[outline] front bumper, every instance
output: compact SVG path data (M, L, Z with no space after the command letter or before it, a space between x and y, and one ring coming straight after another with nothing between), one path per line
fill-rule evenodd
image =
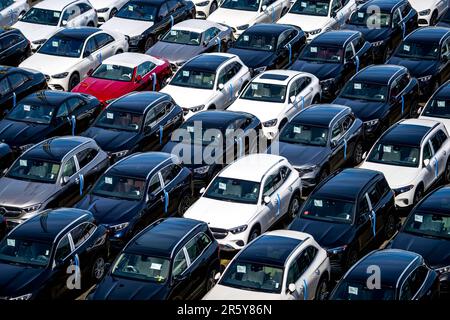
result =
M111 14L111 9L105 12L98 12L97 10L98 22L98 26L102 25L104 23L109 20L110 12Z
M241 250L247 243L248 236L249 230L248 229L243 232L238 234L234 234L225 229L214 228L210 228L211 231L216 240L218 241L220 249L227 252L233 252Z
M56 79L48 75L45 75L49 89L59 91L68 91L69 84L70 74L64 78L60 79Z
M404 193L399 194L395 196L395 203L397 207L402 208L407 208L413 205L414 200L414 196L416 188L414 188Z
M420 27L429 26L430 24L431 19L432 15L432 11L429 11L431 12L427 15L423 15L425 16L419 15L418 18L418 26Z

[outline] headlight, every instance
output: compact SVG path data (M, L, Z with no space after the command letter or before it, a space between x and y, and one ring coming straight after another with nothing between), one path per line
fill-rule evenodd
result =
M38 39L40 40L36 40L32 42L33 44L37 45L41 45L46 42L47 39Z
M200 105L198 106L197 106L189 108L190 111L192 112L196 112L200 111L204 109L205 105Z
M395 195L397 195L408 192L409 191L414 188L414 185L409 185L404 187L393 189Z
M121 158L125 156L126 156L129 151L130 150L121 150L123 151L115 152L111 153L112 156L117 158Z
M328 249L326 250L328 255L334 255L342 253L346 250L347 246L348 245L343 245L345 246L342 246L334 248Z
M426 76L418 78L419 81L422 82L427 82L431 80L432 76L433 75L429 75L427 76Z
M443 267L435 269L436 272L440 274L447 273L449 273L450 271L450 266L446 266L444 267Z
M234 234L236 234L244 232L247 228L249 226L245 225L241 225L243 226L236 227L228 230L230 232Z
M321 33L322 29L317 29L307 32L309 35L315 35Z
M382 40L380 41L379 41L371 43L372 46L374 47L378 47L384 44L384 41Z
M29 294L22 295L17 297L9 298L9 300L29 300L31 298L32 294L31 293Z
M115 225L109 226L108 229L115 233L116 232L123 230L128 227L129 223L130 222L126 222L124 223L123 223Z
M195 174L197 174L201 175L205 174L209 171L210 167L211 166L204 166L197 168L193 170Z
M100 8L102 9L95 10L99 13L104 13L108 11L110 9L108 8Z
M28 144L26 145L20 146L19 148L21 152L23 152L34 146L34 144Z
M276 125L278 121L278 119L273 119L265 122L263 122L263 126L266 127L271 127L276 126Z
M304 175L305 174L314 172L318 167L317 165L311 165L313 166L309 166L299 167L295 169L299 172L299 173Z
M375 126L379 123L379 119L374 119L372 120L371 120L364 122L364 125L367 127L371 127Z
M237 29L238 30L245 30L249 28L249 24L245 24L245 25L238 26Z
M205 6L206 6L211 2L207 1L202 1L204 2L197 3L196 6L202 7Z
M61 73L53 75L52 74L52 78L59 79L61 79L67 77L69 73L67 72L63 72L65 73Z
M256 75L257 74L264 72L266 70L267 66L262 66L264 67L261 67L253 69L253 71Z
M431 13L431 9L427 9L427 10L420 11L419 14L421 16L425 16L430 14Z
M41 206L41 204L36 204L31 206L23 208L22 207L22 211L25 213L30 213L38 210Z
M145 36L143 35L138 35L140 36L130 37L129 42L131 44L136 45L140 42L139 41L143 40Z

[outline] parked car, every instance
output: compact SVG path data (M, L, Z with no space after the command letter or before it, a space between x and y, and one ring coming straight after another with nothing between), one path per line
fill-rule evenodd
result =
M299 212L298 216L289 227L289 229L304 232L311 234L322 247L326 249L329 255L333 274L340 275L353 265L365 250L369 249L380 239L390 239L396 231L398 218L394 202L394 195L382 173L375 171L350 168L333 174L317 186L305 202Z
M449 4L447 0L409 0L413 8L418 12L419 18L418 22L419 26L431 26L435 25L444 12L448 9Z
M401 121L390 128L376 143L360 167L383 172L389 184L396 196L396 205L401 208L410 207L418 203L425 193L443 179L445 183L450 183L450 140L444 125L436 121L419 119L411 119Z
M444 124L448 133L450 130L450 81L447 81L437 90L425 105L418 119L425 119L438 121Z
M365 68L352 77L345 85L338 96L333 103L344 105L350 107L357 117L361 119L364 123L364 132L366 140L365 145L370 148L375 141L391 126L403 118L412 117L416 117L419 107L419 85L417 79L413 78L408 70L404 67L393 65L373 65Z
M210 110L197 113L184 122L177 131L173 133L168 143L163 148L161 151L178 155L183 162L183 165L189 168L193 173L195 188L199 190L207 185L216 174L226 165L232 162L237 158L250 152L260 140L257 135L262 129L261 122L254 116L248 113L228 111L218 111ZM213 152L210 150L217 145Z
M16 102L34 92L48 88L44 74L36 71L27 69L3 66L0 66L0 119L4 116L6 112L12 108Z
M241 111L253 114L263 123L263 130L268 139L272 139L276 137L281 129L291 120L298 111L320 101L321 91L319 80L312 74L287 70L275 70L271 71L267 71L255 77L246 87L239 96L227 110L232 111Z
M199 111L211 109L224 109L230 105L235 99L239 92L244 88L251 78L249 70L237 56L226 53L210 53L208 54L202 54L193 58L184 64L175 74L168 84L161 91L172 96L176 102L183 108L185 118L187 119Z
M172 132L178 128L183 121L183 111L173 100L169 95L160 93L146 92L139 93L135 92L122 97L111 103L100 115L91 127L81 135L94 139L102 149L108 153L112 161L116 161L126 156L136 152L158 150L162 148L170 139Z
M228 48L233 40L231 28L211 21L195 19L189 19L176 24L172 27L170 31L163 35L160 40L147 50L146 54L159 57L170 62L171 67L174 72L187 61L200 54L210 52L223 52Z
M181 216L189 205L193 194L192 185L192 175L190 170L182 167L178 159L174 156L169 154L156 152L149 152L132 155L120 161L108 169L95 183L93 187L83 199L76 204L75 208L90 210L98 223L103 224L108 228L112 249L116 250L123 248L132 237L149 225L164 216L176 215Z
M125 34L129 40L129 50L135 52L145 52L156 43L159 38L172 28L173 25L187 19L194 19L196 14L195 7L191 1L179 0L172 1L168 0L129 0L117 13L117 14L101 26L102 29Z
M0 180L0 207L4 209L4 215L10 228L22 223L46 209L70 206L76 202L93 183L98 176L107 168L109 160L106 153L102 151L92 139L81 137L60 137L46 140L27 150L15 161Z
M110 19L114 17L117 13L128 1L129 0L89 0L92 5L97 13L98 19L98 25L102 25L103 24Z
M0 28L0 65L15 66L19 65L23 61L31 54L30 43L19 30L15 29L6 29Z
M0 141L8 144L17 155L31 147L35 144L52 137L61 136L80 133L87 129L94 121L101 110L100 102L95 98L91 96L74 93L61 92L46 90L48 91L39 91L30 95L19 101L15 107L9 112L3 120L0 120Z
M437 273L428 267L421 256L415 253L401 250L381 250L372 252L360 260L339 282L333 291L330 296L330 300L431 300L439 297L439 281ZM380 287L368 288L368 270L375 270L374 265L380 272Z
M275 153L287 158L288 160L299 173L305 192L310 191L330 174L347 165L357 165L362 161L364 137L362 121L354 116L349 107L324 104L326 105L314 105L301 111L282 129L278 138L268 149L268 153Z
M49 39L54 34L62 28L71 27L69 28L87 26L93 27L97 26L97 14L88 0L44 0L36 4L21 17L12 27L20 30L31 43L32 50L35 51Z
M6 235L7 231L7 226L6 219L0 213L0 241Z
M179 300L198 299L214 285L214 276L219 270L220 266L218 245L212 236L207 224L190 219L168 218L156 221L133 238L115 260L111 269L106 276L89 297L90 300Z
M201 196L185 213L183 217L204 221L208 223L214 236L218 241L222 250L235 251L241 249L283 218L295 216L299 207L302 187L298 172L294 169L285 158L279 156L266 154L252 154L237 160L218 173L206 189L200 190Z
M450 186L445 186L433 192L424 198L412 211L407 218L402 228L391 242L389 247L395 249L401 249L415 252L421 255L424 259L439 275L441 292L450 293L450 249L450 229L449 225L450 219L450 213L447 201L450 191Z
M99 98L104 108L112 102L112 101L132 92L139 91L155 91L160 89L164 86L166 81L172 74L169 63L168 62L145 54L125 52L110 57L104 60L95 70L88 72L88 77L83 80L70 91L89 94Z
M119 33L107 32L91 27L86 27L82 28L71 28L63 29L54 35L40 47L38 51L20 64L20 67L28 68L40 71L45 74L49 87L54 90L65 91L70 91L95 68L101 64L103 60L115 54L121 53L128 50L128 43L125 37Z
M404 37L417 28L418 14L411 6L408 0L372 0L366 2L357 8L359 9L353 13L343 28L361 32L364 36L366 40L370 42L373 48L373 54L376 63L382 64L390 58L392 54Z
M436 24L436 26L441 27L445 27L449 28L450 26L450 10L447 9L441 16Z
M332 30L340 29L340 28L350 16L352 12L356 9L357 5L355 0L347 0L343 1L339 0L295 0L288 13L277 22L279 23L295 25L303 29L306 33L309 41L311 40L320 34Z
M306 44L306 38L305 34L300 28L290 25L284 25L264 23L255 25L248 28L236 41L227 52L238 56L246 66L250 68L253 74L257 74L266 70L275 69L284 69L291 65L295 60L300 52Z
M298 58L289 69L299 71L308 72L313 74L321 80L322 92L322 98L328 100L334 99L348 80L361 69L373 63L372 47L364 38L360 32L344 30L340 31L329 31L318 36L307 45L300 54Z
M64 208L55 210L47 210L35 216L13 230L0 243L0 267L2 271L0 275L0 297L7 300L24 300L59 299L83 293L80 289L85 290L103 277L108 251L108 244L106 240L107 229L97 225L92 214L87 211L70 208ZM75 282L72 290L68 285L68 278L77 276L73 272L79 272L78 280L80 285L77 291ZM80 267L78 271L73 267Z
M193 0L196 10L196 18L199 19L205 19L212 13L217 10L218 7L222 0L205 0L207 1L201 0Z
M0 3L0 26L9 26L13 25L16 21L28 11L30 7L28 0L5 0Z
M8 145L4 143L0 143L0 175L11 165L14 159L14 155L12 150Z
M420 92L420 100L427 100L439 87L443 83L447 81L450 77L450 29L441 27L425 27L417 30L408 35L399 46L387 63L405 66L413 77L417 78L419 82Z
M205 296L203 300L280 300L313 300L323 300L327 297L330 278L330 263L326 251L318 245L311 235L294 231L281 230L265 233L250 243L234 257L225 270L217 285Z

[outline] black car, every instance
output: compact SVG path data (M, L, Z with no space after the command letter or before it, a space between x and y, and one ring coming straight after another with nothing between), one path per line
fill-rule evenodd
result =
M396 231L398 219L394 201L394 195L382 173L375 171L363 169L346 169L332 175L317 186L305 202L294 221L290 224L289 229L311 234L318 243L328 251L333 274L339 274L346 270L356 262L363 251L375 244L377 240L392 237Z
M30 43L22 33L19 29L10 29L0 28L0 65L13 66L17 66L29 56L31 55L31 48Z
M392 241L390 247L396 249L401 249L415 252L421 255L430 266L437 271L440 277L441 285L441 292L450 293L450 208L448 204L448 199L450 199L450 187L446 186L435 191L424 198L412 211L407 218L402 228Z
M345 106L323 104L325 105L314 105L303 110L285 125L278 137L278 141L273 143L268 149L268 153L275 153L286 158L299 173L302 181L302 188L309 191L331 173L348 164L356 166L362 161L364 136L363 135L363 122L355 117L350 108Z
M9 145L8 145L4 143L0 143L0 172L8 168L11 164L14 159L14 155L12 150Z
M164 144L169 141L172 132L180 126L183 121L183 111L168 94L153 92L134 92L118 99L111 103L98 117L92 126L81 135L92 138L96 141L103 150L109 153L113 161L117 160L135 152L144 151L157 150L161 149Z
M45 90L47 91L39 91L28 96L21 100L7 114L4 119L0 121L0 141L8 144L15 153L21 152L27 149L33 145L51 137L75 134L82 132L91 125L101 110L101 103L94 97L89 95L66 92Z
M89 210L93 213L98 222L107 226L110 231L111 243L114 249L120 249L138 232L161 217L172 215L182 215L190 205L193 194L192 185L192 175L189 170L181 166L177 158L169 154L157 152L133 154L120 161L108 169L97 181L90 191L76 206L77 208Z
M436 26L441 27L445 27L450 28L450 11L448 8L445 13L442 14L437 23Z
M379 250L374 251L367 255L355 264L339 282L329 297L330 300L430 300L439 298L439 281L437 273L428 267L423 258L419 255L412 252L401 250ZM377 275L379 282L379 287L376 286ZM371 277L375 281L369 281Z
M111 30L115 30L124 34L129 37L129 51L136 52L145 52L157 42L160 37L170 30L171 26L184 20L191 19L195 19L196 13L195 6L191 1L181 0L131 0L124 4L115 16L102 25L102 29Z
M450 132L450 129L448 119L450 119L450 81L447 81L435 92L425 105L421 113L420 118L435 120L443 122L446 127L447 131Z
M416 30L406 37L389 60L387 64L394 64L404 66L409 70L411 75L418 79L420 88L421 100L427 100L439 87L443 83L447 81L450 77L450 29L442 27L425 27Z
M349 80L333 103L349 106L358 118L364 122L364 128L366 140L366 146L370 146L378 137L392 125L401 119L407 117L416 117L418 112L419 88L418 81L410 75L410 72L404 67L393 65L378 65L374 66L370 66L362 70Z
M206 223L190 219L176 218L160 219L149 226L130 241L115 261L111 269L106 276L94 290L88 299L97 300L176 300L199 299L213 287L215 274L220 271L219 246L208 227Z
M228 53L237 55L244 63L248 67L252 70L253 74L257 74L266 70L275 69L284 69L293 63L306 43L306 34L298 27L290 25L276 24L257 24L252 26L242 33L236 41L228 51Z
M256 143L260 140L258 135L254 140L252 134L262 132L262 123L253 115L242 112L207 110L195 114L180 126L180 129L173 134L170 141L163 147L162 151L176 154L182 161L184 166L192 170L196 190L206 186L217 173L223 168L227 161L232 162L240 155L242 156L254 147ZM213 136L205 135L205 130L215 134ZM220 148L211 148L217 143L221 143ZM220 154L215 154L215 149L220 149Z
M7 224L6 220L2 214L0 214L0 240L6 235L7 229Z
M5 112L11 109L14 105L14 103L34 92L47 88L47 83L44 74L32 70L12 67L0 66L0 119L4 116Z
M302 71L311 73L318 77L321 82L322 90L322 98L325 100L333 100L346 82L361 69L373 63L372 45L365 40L363 34L357 31L339 30L341 31L331 31L323 33L315 38L303 49L298 58L289 69L293 70Z
M391 55L399 43L407 35L417 28L418 24L418 12L412 8L408 0L372 0L366 2L355 11L343 27L345 29L360 31L364 34L365 39L372 44L375 62L380 63L384 63Z
M103 277L108 252L107 231L105 227L97 225L92 214L88 211L70 208L44 211L16 228L5 237L0 243L0 299L15 300L53 299L78 296L91 285Z

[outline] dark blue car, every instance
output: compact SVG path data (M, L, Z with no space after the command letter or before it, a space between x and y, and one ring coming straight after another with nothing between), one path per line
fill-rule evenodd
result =
M289 69L293 70L307 72L314 74L321 82L323 100L333 100L347 81L356 73L363 68L373 63L372 47L364 38L361 32L355 31L342 30L340 31L331 31L321 34L314 39L303 49L298 58Z
M8 168L12 163L14 159L14 157L12 149L8 145L4 143L0 143L0 172Z
M31 50L30 43L26 37L22 33L19 29L4 28L0 28L0 65L14 66L18 66L22 62L31 55Z

